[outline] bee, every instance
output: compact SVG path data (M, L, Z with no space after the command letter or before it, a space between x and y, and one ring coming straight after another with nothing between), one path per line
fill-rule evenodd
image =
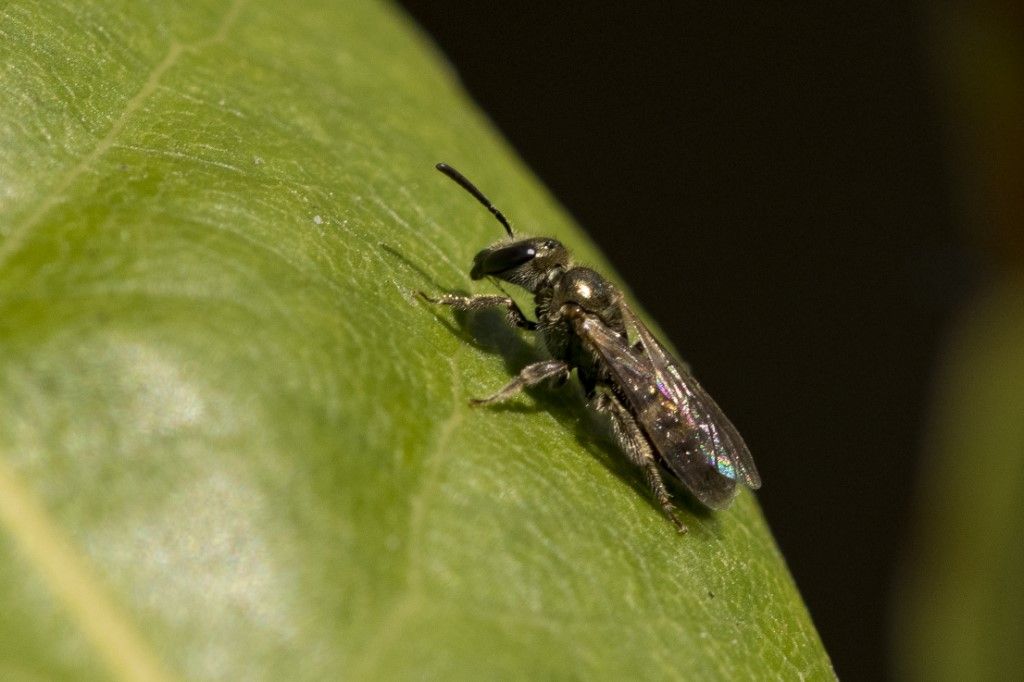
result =
M517 238L508 220L473 183L452 167L441 162L435 167L485 205L503 227L508 237L487 247L474 256L470 277L475 281L489 276L521 287L534 294L536 321L529 319L510 296L443 294L432 296L419 292L426 301L462 311L475 311L492 308L504 309L506 320L511 326L538 334L551 357L525 366L513 380L491 396L470 401L475 405L492 405L512 398L525 388L548 382L563 384L574 369L591 409L608 416L615 442L629 460L641 470L659 506L681 534L686 531L662 477L663 470L676 477L695 499L710 509L726 509L739 490L737 483L756 490L762 484L750 453L740 434L687 368L669 352L625 302L622 293L596 271L573 263L568 250L557 240L546 237Z

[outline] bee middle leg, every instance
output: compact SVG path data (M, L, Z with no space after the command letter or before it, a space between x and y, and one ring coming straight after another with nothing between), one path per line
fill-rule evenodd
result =
M516 377L503 388L492 396L480 399L473 399L469 402L474 406L489 405L505 401L517 394L525 388L534 386L548 379L553 379L562 384L568 378L571 368L566 362L559 360L544 360L532 363L523 368Z
M537 329L537 323L527 318L517 304L511 297L495 295L479 295L469 296L447 293L432 297L420 291L419 295L429 303L444 305L463 311L474 311L497 307L506 307L506 322L511 326L533 331Z
M665 485L652 448L647 438L642 432L633 416L614 395L604 392L598 392L590 400L591 407L597 411L608 414L611 418L613 435L620 448L627 456L632 463L642 469L647 483L665 515L676 527L679 533L686 533L688 529L679 519L677 510Z

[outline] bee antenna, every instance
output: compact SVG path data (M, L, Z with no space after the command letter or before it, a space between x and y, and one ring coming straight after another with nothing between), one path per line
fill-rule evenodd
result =
M514 237L513 231L509 222L505 217L490 201L479 189L457 170L445 163L437 163L436 169L447 176L458 184L473 196L492 213L505 229L510 238Z

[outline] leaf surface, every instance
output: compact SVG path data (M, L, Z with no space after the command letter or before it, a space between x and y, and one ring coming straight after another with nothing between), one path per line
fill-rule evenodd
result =
M0 9L0 595L0 677L89 679L388 679L549 678L828 679L831 665L753 498L747 492L724 514L685 514L692 533L679 538L581 403L577 388L533 392L508 409L474 410L466 401L495 389L536 352L492 315L462 320L418 302L414 290L493 291L466 276L473 253L501 235L490 216L431 167L442 159L466 171L524 231L563 238L586 262L605 265L581 233L513 156L419 32L396 9L372 2L14 3Z

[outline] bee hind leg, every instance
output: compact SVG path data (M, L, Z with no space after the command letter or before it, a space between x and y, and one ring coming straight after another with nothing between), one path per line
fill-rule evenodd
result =
M486 398L470 400L471 404L477 406L493 404L505 401L517 394L525 388L534 386L546 380L553 379L561 384L568 378L571 367L565 362L560 360L545 360L529 364L523 368L517 376L503 388L493 395Z
M629 460L643 471L647 483L665 515L675 526L680 534L686 533L688 529L678 517L678 512L665 485L652 448L646 436L642 433L633 416L614 395L606 392L598 392L590 400L591 407L597 411L608 414L611 418L613 435L620 448L627 456Z

